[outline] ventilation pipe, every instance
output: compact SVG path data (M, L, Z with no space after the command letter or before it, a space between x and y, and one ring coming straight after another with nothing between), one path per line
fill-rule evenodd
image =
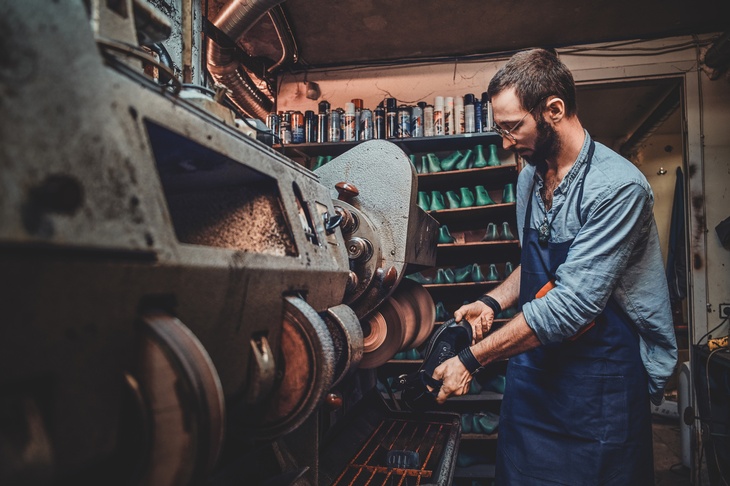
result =
M236 42L262 17L272 8L283 2L283 0L230 0L220 11L212 23L216 28L233 42L229 44L221 40L209 37L207 46L208 70L215 82L223 85L231 91L229 96L234 105L246 114L257 117L263 120L273 107L272 101L255 86L251 78L240 63L237 54Z

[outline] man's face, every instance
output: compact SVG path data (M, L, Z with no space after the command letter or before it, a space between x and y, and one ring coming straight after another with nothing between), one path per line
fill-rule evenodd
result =
M500 93L491 99L495 123L503 132L503 147L517 153L530 164L540 167L544 166L546 160L552 158L558 153L560 142L558 135L554 127L545 119L540 107L531 107L533 112L528 112L526 108L522 107L514 89L513 87Z

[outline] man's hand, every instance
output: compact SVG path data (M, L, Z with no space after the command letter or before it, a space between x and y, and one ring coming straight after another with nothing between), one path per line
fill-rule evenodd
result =
M491 328L494 320L494 311L480 300L464 305L455 311L454 316L457 322L466 319L472 327L473 333L473 344L482 340Z
M436 398L437 403L443 404L449 396L459 396L467 394L469 390L472 376L459 359L458 357L454 357L445 361L434 370L433 378L443 382Z

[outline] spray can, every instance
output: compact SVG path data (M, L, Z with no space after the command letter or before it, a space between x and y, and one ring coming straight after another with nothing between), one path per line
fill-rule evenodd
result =
M445 134L444 127L444 99L440 96L435 97L434 110L434 117L433 115L434 123L434 136L441 136Z
M398 134L397 107L397 100L394 98L385 98L385 119L386 125L385 136L389 139L393 138L397 138Z
M466 94L464 97L464 133L475 133L475 121L474 98L474 94Z
M338 110L332 110L329 115L329 134L328 138L330 142L339 142L341 138L341 129L340 114Z
M328 141L329 127L328 115L325 113L317 113L317 122L316 143L325 143Z
M444 107L444 135L450 135L454 134L454 101L453 97L446 97Z
M374 138L373 115L371 110L367 109L362 109L360 114L358 134L358 140L370 140Z
M465 129L465 112L464 101L461 96L454 97L454 134L460 134L464 133Z
M401 105L398 109L398 127L397 134L398 138L409 138L411 135L411 108L406 105Z
M267 127L275 137L279 137L279 117L277 113L273 112L267 115L266 122Z
M342 136L344 141L357 141L357 128L355 110L355 104L349 101L346 105L344 116L344 130Z
M485 132L491 131L493 125L493 121L489 115L489 97L487 92L483 92L481 97L482 119L482 131Z
M361 113L363 108L363 99L353 99L350 101L354 104L355 110L355 128L356 126L355 134L356 140L359 140L359 130Z
M474 112L475 132L480 133L484 131L483 126L483 117L481 101L474 96L474 104L473 102Z
M323 100L318 103L318 113L324 113L329 114L330 112L330 104L327 100Z
M423 112L423 122L424 136L429 137L434 136L434 106L429 104L424 107Z
M306 110L304 114L305 136L305 143L315 143L317 140L317 119L314 112L311 110Z
M411 114L411 137L424 137L423 118L423 109L427 103L424 102L419 102L416 106L412 107Z
M300 144L305 142L305 129L304 118L303 114L299 111L295 111L291 113L291 127L292 137L291 142L294 144Z
M386 139L386 134L385 111L382 106L378 106L374 111L374 124L374 138L379 139Z
M280 130L279 134L280 140L282 145L287 144L291 144L292 140L291 121L291 112L283 112L280 118Z

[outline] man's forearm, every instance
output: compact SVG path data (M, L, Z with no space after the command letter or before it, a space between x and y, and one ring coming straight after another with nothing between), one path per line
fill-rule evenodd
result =
M521 312L501 328L490 334L471 348L474 355L481 365L486 365L492 362L506 359L539 346L541 344L534 332L528 325Z

